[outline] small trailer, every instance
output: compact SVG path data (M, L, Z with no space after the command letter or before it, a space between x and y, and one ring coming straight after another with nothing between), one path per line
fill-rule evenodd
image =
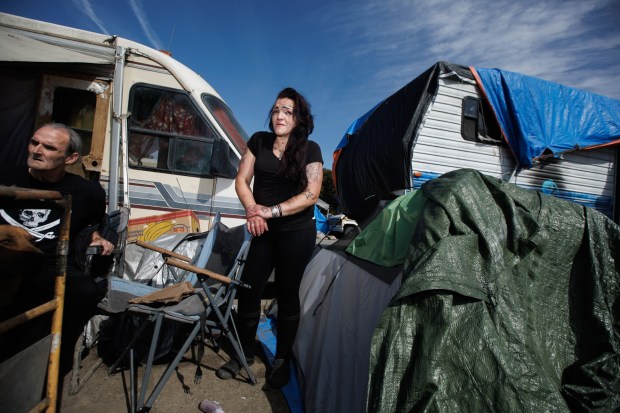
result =
M618 197L618 150L616 145L620 142L620 101L547 81L497 69L483 69L438 62L394 94L382 101L351 125L335 152L333 169L334 181L343 212L360 222L370 217L382 200L392 199L407 190L419 188L424 182L455 169L470 168L512 183L592 207L618 222L620 201Z

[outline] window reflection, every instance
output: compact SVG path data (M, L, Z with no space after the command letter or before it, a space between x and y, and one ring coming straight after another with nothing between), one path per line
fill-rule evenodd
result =
M210 173L212 145L216 137L215 133L194 105L187 94L180 92L155 88L140 85L133 88L130 103L131 116L128 123L129 131L128 144L129 148L129 164L134 167L163 170L205 175Z
M129 144L129 165L148 168L169 169L167 160L168 158L169 138L135 133L130 135Z
M240 153L244 153L247 145L246 143L249 138L246 132L241 126L228 106L219 99L211 95L203 95L203 101L217 120L217 121Z
M129 132L128 139L129 165L134 168L150 169L164 172L213 177L217 176L231 179L235 176L239 161L238 157L223 138L215 130L187 93L180 91L140 84L133 87L130 93L128 128ZM229 136L241 154L245 151L247 136L234 118L229 108L219 99L214 99L212 106L207 105L211 113Z
M206 142L191 140L186 140L182 139L178 141L175 157L175 169L181 171L197 173L208 173L211 162L212 149L213 145Z

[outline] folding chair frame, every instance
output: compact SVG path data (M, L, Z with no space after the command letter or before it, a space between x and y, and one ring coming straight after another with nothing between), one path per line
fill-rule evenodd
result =
M203 268L206 264L217 233L214 233L211 240L205 240L205 245L200 252L196 265L189 264L192 260L188 257L142 242L137 243L141 246L164 254L166 264L189 272L185 279L196 277L202 289L184 300L194 299L194 303L200 302L200 311L191 315L185 315L174 311L181 305L155 308L144 305L132 305L127 308L129 312L146 315L146 320L131 340L117 360L107 371L112 375L129 353L130 375L130 394L131 412L145 412L149 411L166 383L197 336L201 334L197 358L195 357L197 366L195 384L200 381L201 373L200 364L204 349L204 335L207 330L218 329L228 338L237 356L242 363L251 384L256 384L257 380L247 363L240 345L233 319L231 315L237 287L249 288L249 286L239 281L249 249L251 235L242 227L244 232L243 243L236 255L234 263L227 277ZM147 398L147 389L151 378L153 364L164 319L185 323L193 324L193 328ZM136 386L137 373L134 346L152 324L154 328L143 378L139 390ZM220 283L215 294L207 283L211 279ZM214 225L211 231L217 231L218 226ZM209 319L214 316L215 320Z

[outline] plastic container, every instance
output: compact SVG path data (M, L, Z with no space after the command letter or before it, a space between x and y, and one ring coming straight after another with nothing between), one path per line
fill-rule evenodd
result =
M206 413L224 413L224 411L222 407L218 402L209 400L205 399L207 400L203 400L199 405L199 408L201 412Z

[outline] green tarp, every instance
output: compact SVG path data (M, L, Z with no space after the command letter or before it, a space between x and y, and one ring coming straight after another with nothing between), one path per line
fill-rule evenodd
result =
M426 198L413 213L420 216L412 221L415 227L407 244L402 286L384 312L373 335L367 407L371 412L485 412L614 411L620 407L620 228L597 211L533 191L522 189L471 170L461 170L449 173L425 184L420 191Z
M385 267L390 267L403 264L406 259L412 236L420 213L427 201L423 191L413 191L396 199L384 208L380 213L349 245L346 251L355 256Z

